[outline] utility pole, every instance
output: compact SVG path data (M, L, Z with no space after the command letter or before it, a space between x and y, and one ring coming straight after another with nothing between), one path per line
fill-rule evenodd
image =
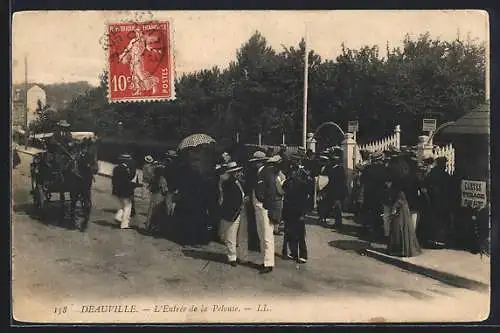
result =
M490 99L490 46L489 37L487 43L486 41L485 56L485 67L486 71L485 76L485 102L488 102Z
M27 60L27 56L25 53L25 60L24 58L25 68L25 72L24 93L24 97L25 121L25 149L27 149L28 145L28 139L29 135L28 128L28 71Z
M303 126L302 141L302 145L306 150L307 133L307 111L308 89L308 55L307 30L307 24L306 22L305 29L305 35L304 40L305 44L304 67L304 82L303 105Z

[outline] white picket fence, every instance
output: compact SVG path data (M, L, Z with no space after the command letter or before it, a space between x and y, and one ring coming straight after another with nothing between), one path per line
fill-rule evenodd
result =
M360 152L360 151L365 150L371 152L383 151L393 147L400 150L400 125L397 125L394 130L394 134L384 138L365 144L361 145L355 145L355 157L356 163L362 162L362 158Z
M380 139L363 145L359 145L359 150L366 150L370 152L382 151L387 149L392 146L398 149L400 148L400 127L398 124L395 128L394 134L391 135L385 138Z
M439 157L446 157L447 161L446 166L446 171L452 176L455 170L455 150L452 144L451 143L445 146L435 146L433 149L433 155L434 159L438 158Z
M251 147L258 148L256 147L263 149L267 150L267 149L271 148L275 151L273 152L277 152L279 151L281 147L278 145L260 145L260 146L256 144L246 144L247 147ZM290 153L297 153L299 149L299 146L287 146L287 152Z

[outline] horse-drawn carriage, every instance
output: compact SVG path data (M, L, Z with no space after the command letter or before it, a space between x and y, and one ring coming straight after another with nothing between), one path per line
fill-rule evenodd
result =
M31 182L32 188L31 192L37 213L42 220L46 220L50 202L54 193L59 193L61 209L60 213L63 219L66 214L66 193L69 193L70 204L69 211L71 225L81 231L86 229L90 215L92 203L91 198L91 188L94 176L97 172L97 158L92 148L92 138L94 134L90 132L85 135L73 132L72 135L73 139L67 147L62 147L56 152L48 150L41 152L34 156L30 168Z

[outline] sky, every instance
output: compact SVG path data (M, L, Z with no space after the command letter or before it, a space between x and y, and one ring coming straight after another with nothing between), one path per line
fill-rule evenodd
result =
M28 71L28 81L46 84L65 82L86 81L93 85L99 84L99 75L106 67L106 52L101 44L107 22L163 20L169 20L173 26L173 43L176 75L215 66L225 68L231 60L236 59L236 51L256 30L260 31L274 49L281 50L281 45L296 46L307 30L308 46L323 58L333 59L340 54L342 41L349 48L359 48L365 45L378 45L384 52L387 41L391 47L400 46L406 33L415 38L428 31L434 39L453 40L459 35L464 39L468 36L485 42L489 41L488 15L485 11L462 10L458 11L418 10L413 11L351 10L332 11L155 11L151 12L137 11L36 11L15 13L12 20L12 83L24 82L24 56L27 55Z

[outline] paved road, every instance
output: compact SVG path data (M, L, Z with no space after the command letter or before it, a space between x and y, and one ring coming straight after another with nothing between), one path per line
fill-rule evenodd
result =
M275 270L271 274L261 275L251 267L239 266L234 268L224 263L224 248L217 242L198 250L184 248L169 240L144 235L135 230L120 230L112 219L118 203L110 194L110 182L108 178L98 177L93 189L93 210L88 230L84 233L57 225L54 218L43 224L31 216L32 206L29 190L28 165L31 157L22 154L22 165L13 172L13 190L14 212L12 224L13 256L13 285L14 313L17 318L35 320L124 321L228 320L227 317L206 316L190 317L184 313L149 317L140 312L117 318L108 316L94 317L81 313L81 304L138 302L160 304L167 302L201 302L205 300L231 301L240 300L252 304L265 300L274 307L271 311L229 317L237 321L273 321L285 319L289 321L360 321L443 320L450 318L465 320L481 319L487 316L489 295L452 287L428 278L413 274L360 255L355 250L359 244L356 238L340 234L313 224L308 226L309 263L300 265L277 258ZM55 305L69 305L71 310L64 316L54 317L53 310ZM145 220L146 203L139 200L137 207L139 212L138 225ZM280 253L281 237L277 237L276 252Z

